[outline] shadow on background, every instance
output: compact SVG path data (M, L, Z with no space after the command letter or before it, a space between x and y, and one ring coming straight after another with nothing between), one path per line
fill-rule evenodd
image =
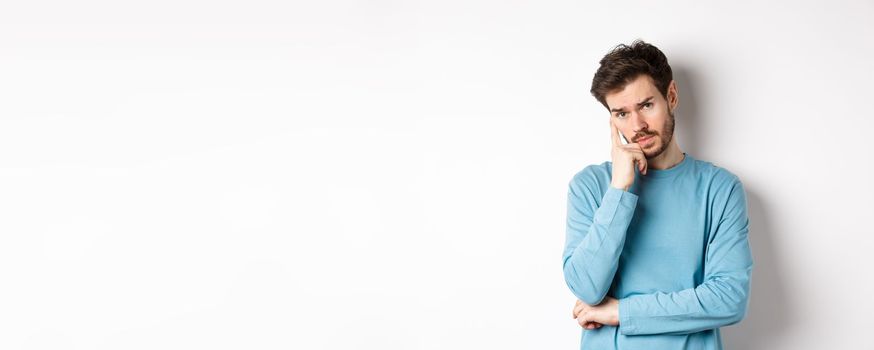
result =
M747 200L750 224L749 238L754 260L748 309L745 319L738 324L721 329L725 349L765 349L782 332L789 328L790 320L793 320L790 295L785 291L785 284L780 273L780 257L773 239L775 231L770 223L767 206L756 190L744 184ZM718 160L707 158L708 150L703 140L707 138L701 136L714 132L702 116L707 115L700 106L707 105L706 96L701 90L696 88L701 81L691 68L682 64L672 67L679 94L679 104L675 113L678 142L683 150L702 160L718 164Z
M676 81L678 93L678 104L675 111L676 125L675 134L677 138L678 144L684 152L689 152L692 156L703 160L707 160L700 157L706 155L705 145L700 142L699 136L702 130L708 130L707 126L702 125L703 119L698 117L702 115L698 104L701 98L696 94L695 87L696 76L688 69L682 66L672 66L674 80Z
M749 237L754 261L751 283L751 289L746 317L738 324L723 328L722 332L724 343L726 349L764 349L783 332L790 327L790 320L793 320L790 296L785 289L785 284L780 273L781 269L779 265L780 260L773 242L774 231L769 221L766 207L756 191L745 186L748 202L748 209L750 221Z

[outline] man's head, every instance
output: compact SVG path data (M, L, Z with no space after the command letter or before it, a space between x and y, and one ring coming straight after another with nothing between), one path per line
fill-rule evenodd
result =
M639 142L647 158L655 158L667 149L673 138L675 120L673 111L678 103L677 87L672 77L672 71L666 57L657 47L636 39L631 46L619 45L606 55L600 62L600 66L593 79L591 90L592 95L608 109L615 125L630 142Z

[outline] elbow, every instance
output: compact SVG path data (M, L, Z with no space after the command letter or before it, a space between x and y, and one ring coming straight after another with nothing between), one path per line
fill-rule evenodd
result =
M723 279L709 282L709 290L715 298L713 305L721 327L722 326L734 325L742 321L746 317L748 306L749 294L750 293L748 279Z
M744 302L736 304L732 309L732 311L729 315L728 322L726 325L733 325L738 323L742 321L746 317L747 311L747 304L745 300Z
M569 281L568 285L575 296L580 300L586 304L592 306L600 304L606 296L605 294L598 293L591 288L581 288L573 286Z
M736 324L742 321L746 317L747 311L747 297L743 296L739 301L732 303L728 306L726 311L724 315L725 322L721 326L727 326Z
M564 267L564 276L567 285L573 294L580 300L588 305L597 305L601 303L607 294L607 290L599 290L589 274L584 271L577 270L571 262L566 261Z
M600 304L603 300L607 294L596 293L593 289L589 288L581 288L573 286L572 283L568 282L568 286L569 286L573 294L580 300L586 304L592 306Z
M741 311L742 312L734 312L727 315L726 316L724 320L719 326L722 327L734 325L740 323L745 317L745 312Z
M605 295L601 295L599 296L592 294L588 294L590 295L585 295L581 297L579 296L578 295L579 299L588 305L593 306L601 304L605 297Z

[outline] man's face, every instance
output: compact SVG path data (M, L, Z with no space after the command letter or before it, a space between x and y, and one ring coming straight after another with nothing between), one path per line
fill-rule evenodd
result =
M643 73L621 90L609 93L605 97L611 113L614 123L630 143L638 142L648 160L656 157L666 150L672 139L674 130L674 117L673 110L676 106L676 85L672 82L669 87L668 96L672 103L668 102L658 90L650 76Z

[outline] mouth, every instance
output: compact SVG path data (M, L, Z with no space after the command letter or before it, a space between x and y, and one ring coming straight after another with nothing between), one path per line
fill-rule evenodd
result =
M635 142L640 143L638 144L644 145L650 143L652 140L654 135L650 135L640 138L638 138Z

